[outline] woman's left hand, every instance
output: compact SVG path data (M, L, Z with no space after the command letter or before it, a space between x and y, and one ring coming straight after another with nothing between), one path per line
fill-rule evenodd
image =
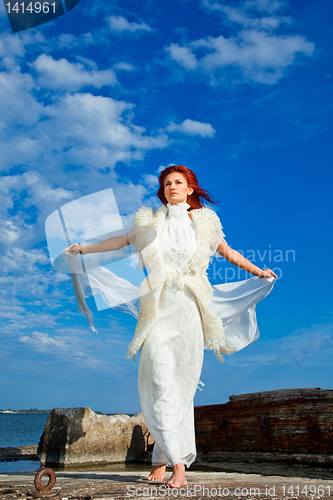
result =
M273 276L275 278L279 277L270 269L264 269L266 270L262 270L260 275L258 276L260 279L265 278L269 278Z

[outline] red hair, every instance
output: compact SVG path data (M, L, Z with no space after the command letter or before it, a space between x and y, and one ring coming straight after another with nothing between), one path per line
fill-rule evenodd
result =
M204 199L211 203L216 203L211 198L207 191L203 189L199 186L197 178L194 172L188 168L182 165L174 165L164 169L161 173L159 179L159 184L160 186L158 190L157 195L164 205L167 205L167 200L164 195L164 185L165 179L167 175L174 172L178 172L182 174L185 178L189 187L193 189L193 193L188 196L187 203L192 207L188 210L194 209L198 209L203 207L202 199Z

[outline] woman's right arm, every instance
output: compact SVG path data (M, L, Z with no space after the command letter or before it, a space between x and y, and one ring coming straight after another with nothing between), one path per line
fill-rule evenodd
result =
M90 245L82 246L77 243L74 244L65 249L65 253L68 253L72 255L76 255L80 253L84 255L92 253L106 252L108 251L119 250L125 246L134 243L135 239L134 230L132 229L128 232L123 235L109 238L103 241Z

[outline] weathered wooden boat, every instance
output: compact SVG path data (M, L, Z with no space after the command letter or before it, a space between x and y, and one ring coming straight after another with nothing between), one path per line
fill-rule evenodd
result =
M330 475L333 471L333 390L323 390L319 388L308 389L286 389L231 396L226 404L195 407L195 420L198 457L197 463L215 469L240 470L267 473L268 468L276 473L286 473L286 468L294 468L295 472L305 472L311 468L324 469Z

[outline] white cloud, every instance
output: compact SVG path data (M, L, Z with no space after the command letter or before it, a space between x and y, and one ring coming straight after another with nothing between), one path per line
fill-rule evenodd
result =
M12 69L0 72L0 138L2 146L0 158L0 170L7 171L13 168L21 167L24 173L13 174L2 177L0 187L0 211L3 215L0 221L0 237L3 244L11 246L15 243L26 247L44 239L44 221L49 214L63 204L85 194L98 191L106 186L114 189L120 209L128 214L136 211L148 193L148 188L132 183L119 183L117 175L112 171L118 162L129 163L143 159L147 151L167 147L170 140L164 131L149 132L143 127L135 124L134 104L88 93L65 94L57 92L48 92L46 105L31 73L22 73L18 64ZM52 71L57 72L59 61L72 71L71 86L81 84L80 76L96 85L102 84L99 76L107 73L96 71L94 62L81 58L83 66L55 60L48 56L39 56L37 65L43 78L51 78ZM18 57L25 53L22 42L15 50ZM47 74L46 67L53 69ZM88 73L92 75L91 80L87 78ZM0 41L6 39L2 34ZM107 175L102 171L110 171ZM78 78L77 83L73 75Z
M0 238L3 245L11 245L22 237L25 229L27 228L27 225L22 222L18 217L13 217L9 220L5 220L1 219L0 222Z
M157 190L159 186L159 184L158 177L154 175L150 174L148 174L144 176L144 185L148 186L148 188Z
M31 242L32 237L43 237L37 224L32 225L29 221L29 214L25 211L30 207L36 207L38 216L48 214L75 196L73 191L51 185L45 177L36 172L27 172L19 175L2 176L0 187L0 213L4 214L0 221L0 233L2 242L11 246L14 242L23 241L26 246ZM18 212L14 215L7 215L8 210L12 211L18 200L20 200Z
M196 121L190 119L186 119L180 124L176 124L172 122L166 128L168 132L178 132L190 135L198 135L202 137L213 137L216 132L212 126L208 123L204 123Z
M117 84L117 80L114 71L111 69L100 71L94 69L86 70L83 64L79 63L71 63L65 59L55 60L52 57L42 53L33 64L33 66L39 74L38 83L40 86L53 89L61 89L69 91L77 91L84 87L89 86L100 88L103 86L108 86Z
M33 327L39 321L38 314L43 314L43 307L46 312L44 314L48 315L50 310L59 307L62 301L67 301L65 292L67 287L70 287L70 277L57 273L52 269L48 254L45 250L29 249L27 250L23 248L25 241L19 241L20 246L12 246L3 252L0 262L0 290L1 296L0 313L3 318L6 313L6 319L11 320L10 328L14 329L21 328ZM20 316L17 316L16 306L24 307L20 312ZM35 313L28 305L38 305ZM53 325L56 318L50 315Z
M43 352L56 349L62 351L68 351L71 345L71 347L76 343L73 337L71 343L68 342L68 338L51 338L48 334L43 332L33 331L31 335L23 335L23 334L19 337L19 341L22 342L27 343L33 346L36 351Z
M99 44L103 38L101 35L100 30L94 30L94 34L89 32L76 36L70 33L63 34L63 33L58 36L55 40L57 47L61 49L62 48L71 49L95 44Z
M282 8L288 5L286 1L282 0L248 0L244 2L245 8L255 8L260 12L264 12L272 14L278 11Z
M26 345L32 352L42 353L52 359L60 359L73 362L76 364L83 365L85 369L90 368L95 368L101 370L111 366L110 357L110 352L105 360L105 346L112 352L111 357L117 357L116 351L120 349L122 353L121 358L125 358L126 347L128 342L122 338L122 335L113 334L111 337L100 340L98 336L89 333L86 337L81 329L74 328L57 328L52 335L40 329L27 333L23 333L18 336L18 341ZM127 333L127 330L119 325L121 333ZM116 322L112 322L117 328Z
M274 0L248 0L242 3L237 7L227 5L218 1L204 0L201 4L206 8L222 16L222 22L238 26L239 31L228 37L221 35L217 37L208 36L182 45L174 43L165 48L171 60L175 62L185 70L208 76L212 84L223 81L230 83L236 83L250 81L267 84L274 84L285 75L287 69L301 57L311 57L315 48L314 43L310 42L303 36L295 34L277 33L276 30L289 25L294 21L289 17L278 15L278 11L284 7L285 3Z
M31 75L23 74L16 70L0 73L0 138L2 145L0 167L3 171L19 165L43 170L43 176L54 175L63 172L63 165L84 165L85 169L96 168L102 169L113 168L118 161L129 163L134 160L141 160L147 150L165 148L168 144L168 137L162 132L155 134L148 134L145 128L134 124L133 104L113 99L109 97L97 96L87 93L56 95L48 105L39 102L34 95L36 88ZM91 82L97 76L93 69Z
M131 71L135 70L135 67L132 65L128 63L124 62L120 62L115 65L114 64L114 69L119 70L127 71Z
M13 149L23 149L27 151L31 146L32 139L28 134L25 141L20 141L21 135L17 128L29 126L37 121L41 116L43 112L43 104L39 103L34 96L33 93L37 88L31 75L25 73L21 73L16 67L13 71L7 72L4 71L0 72L0 134L4 134L11 126L15 127L16 137L16 147ZM4 164L5 159L3 146L4 148L6 143L2 135L2 153L0 157L0 166Z
M47 212L69 200L73 197L73 192L67 189L51 186L47 179L39 174L34 172L25 172L22 176L28 195L25 201L25 205L28 206L34 205L40 209L43 207Z
M270 31L274 30L283 24L291 24L291 18L284 16L272 16L254 17L246 13L246 11L242 10L232 7L223 5L225 6L221 6L221 12L224 12L229 20L229 21L237 23L247 28L252 28L261 29L265 30Z
M112 15L107 19L110 27L112 31L119 32L127 32L148 31L152 31L152 28L147 25L146 23L142 22L140 24L135 22L130 22L125 18L121 16L116 16Z
M88 184L84 183L80 187L81 191L59 188L49 182L37 172L28 172L21 175L1 177L3 181L0 186L0 212L2 216L0 220L0 235L3 246L3 251L7 244L11 250L13 243L26 247L46 238L44 224L46 217L59 207L85 194L100 191L106 187L112 187L116 198L117 204L121 213L126 215L127 224L131 225L134 212L143 204L143 200L153 188L153 176L148 178L144 185L127 182L119 182L116 175L112 173L105 175L97 171ZM29 222L29 210L32 206L37 217L33 224ZM7 215L8 209L12 212L17 203L20 197L19 210L16 215ZM72 175L72 182L74 182L76 175L76 171ZM26 267L22 264L21 269Z
M295 60L298 55L311 56L314 51L314 44L299 35L270 35L266 31L251 30L242 30L237 37L226 38L222 35L216 38L210 37L191 42L188 47L169 47L168 50L171 58L186 69L197 70L215 78L227 76L235 81L252 81L269 84L275 83L284 75L285 71ZM190 68L179 56L180 48L185 48L193 57L197 54ZM204 50L204 55L200 55Z
M52 137L57 150L62 150L63 159L67 163L80 165L84 164L86 168L93 167L103 168L112 167L119 161L129 162L133 159L142 159L145 151L152 149L165 147L168 143L168 137L162 133L156 136L148 136L144 127L136 126L132 121L132 115L126 115L134 106L130 103L115 100L109 97L97 96L87 93L83 94L66 95L59 99L56 103L46 107L45 109L49 117L48 121L43 123L41 127L48 136Z
M272 15L276 13L287 5L287 2L278 0L245 0L239 4L239 8L234 10L264 13ZM219 0L202 0L201 3L202 6L210 10L215 10L224 12L225 4L220 2Z
M198 62L190 47L188 46L180 46L177 44L173 43L169 46L165 48L169 54L171 59L177 62L187 70L195 70L198 66Z
M0 35L0 65L1 65L8 69L13 68L17 65L17 59L21 58L25 55L27 47L31 46L36 45L40 46L46 43L46 41L41 32L37 30L35 31L28 30L17 35L13 35L12 33L5 32Z
M105 364L103 360L95 358L91 353L93 349L93 343L82 339L81 332L77 332L77 337L69 336L62 336L56 335L53 337L47 333L38 331L34 331L30 334L23 334L18 338L19 342L29 345L32 350L40 353L49 354L54 358L58 358L62 359L71 360L77 363L84 362L85 367L87 364L100 366Z
M8 250L6 254L2 257L1 262L1 268L11 272L12 274L13 270L24 270L24 273L31 273L36 270L36 265L42 265L49 264L49 258L43 251L34 249L27 251L19 247L15 247Z
M167 166L163 165L160 165L157 170L157 173L160 174L164 169L168 167L178 165L175 163L171 162L170 164L169 162Z
M4 33L0 38L0 56L1 58L17 56L23 56L25 52L24 46L20 38L7 33Z
M289 335L281 338L270 340L260 339L257 348L257 354L250 357L246 356L232 357L231 360L232 364L253 365L306 365L310 366L330 364L333 353L333 323L319 325L314 325L308 328L298 329Z
M61 275L53 271L47 260L38 260L34 263L28 258L17 256L14 252L13 256L8 254L6 261L1 263L2 273L6 274L0 277L0 292L1 296L0 313L2 320L0 335L7 337L20 332L27 332L37 328L44 328L53 329L73 315L72 311L68 308L68 304L75 301L72 290L71 282L67 275ZM65 295L70 291L72 292L70 296ZM29 268L23 267L26 262ZM56 309L56 314L51 312ZM8 257L13 258L11 262Z
M29 330L33 328L53 328L57 326L56 319L57 321L57 316L39 310L38 312L32 312L25 308L23 312L16 308L12 311L10 305L8 309L1 312L4 323L2 327L2 333L18 332L23 331L27 329Z

